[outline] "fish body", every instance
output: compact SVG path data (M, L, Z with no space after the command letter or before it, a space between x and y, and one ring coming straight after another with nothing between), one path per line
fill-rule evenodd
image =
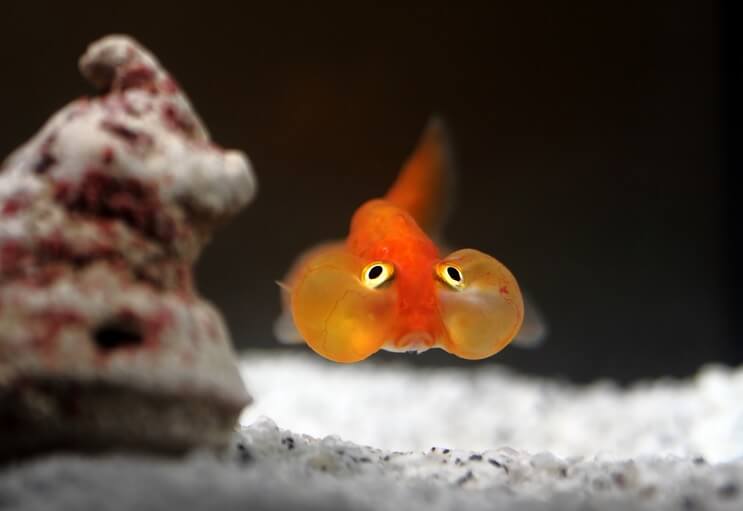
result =
M449 208L453 178L450 151L445 129L441 121L434 119L428 125L418 145L387 194L363 203L352 216L349 233L345 240L325 243L311 249L297 260L282 284L284 311L276 324L275 333L284 342L305 342L317 353L331 360L348 363L363 360L379 350L419 352L438 347L464 359L482 359L497 353L515 338L524 321L524 302L517 282L508 269L493 257L473 249L464 249L442 256L442 249L436 242Z
M377 261L389 263L394 269L394 313L396 317L395 326L388 335L384 348L403 351L422 351L445 339L445 329L438 310L437 287L433 274L433 268L440 258L438 248L409 213L387 200L377 199L366 202L352 217L350 233L344 248L363 261Z

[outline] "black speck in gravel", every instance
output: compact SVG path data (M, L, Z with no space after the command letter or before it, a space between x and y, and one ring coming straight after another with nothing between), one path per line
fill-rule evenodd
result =
M700 456L696 457L692 460L694 464L699 465L701 465L706 464L706 460L704 457Z
M460 458L456 458L455 463L455 464L459 465L463 463L462 462Z
M382 460L386 462L390 460L390 456L389 455L385 455Z
M343 449L340 449L336 450L336 453L341 456L342 456L346 453L345 452Z
M500 468L502 468L505 472L507 474L509 473L509 469L508 466L494 459L490 458L489 460L488 458L488 462L494 466Z
M444 454L448 454L450 451L450 449L446 448L442 451Z
M431 452L435 452L436 451L436 447L431 447Z
M371 459L367 457L362 457L358 459L359 462L364 463L370 463L371 461Z
M239 443L237 446L238 452L238 462L241 464L247 464L252 462L253 458L252 454L248 448L243 444Z
M720 498L727 499L735 498L740 492L739 487L733 482L728 482L718 488L717 492Z
M466 474L457 480L457 484L461 486L462 485L471 480L475 478L471 470L468 470Z
M567 476L567 468L565 467L561 467L559 471L559 473L562 478L566 478Z
M469 458L470 460L475 461L482 461L483 457L482 455L478 454L472 454Z

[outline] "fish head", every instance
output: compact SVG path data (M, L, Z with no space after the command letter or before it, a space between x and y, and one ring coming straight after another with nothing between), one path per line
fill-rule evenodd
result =
M345 244L333 245L314 254L303 266L291 290L291 310L297 330L313 350L330 360L348 363L363 360L380 349L401 352L421 352L436 346L467 360L485 358L504 348L517 333L523 319L523 303L517 283L506 267L492 257L472 249L459 250L442 259L435 245L405 212L376 200L370 215L354 218L350 237Z

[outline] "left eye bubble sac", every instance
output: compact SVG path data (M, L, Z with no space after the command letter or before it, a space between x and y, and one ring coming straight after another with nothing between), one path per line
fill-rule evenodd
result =
M371 289L362 282L364 266L359 259L347 252L343 246L333 246L316 254L305 265L292 291L291 306L295 323L302 337L315 352L332 361L346 363L356 362L365 359L377 351L391 336L393 324L394 296L390 289L383 288Z
M522 324L524 313L523 299L515 278L507 268L493 257L472 249L463 249L449 255L442 264L450 263L461 269L465 287L459 290L454 290L441 285L438 292L442 319L449 335L450 344L445 348L456 356L467 359L483 359L495 354L507 346L517 334Z
M102 92L98 96L76 100L54 115L31 140L14 152L0 168L0 435L0 461L63 448L82 451L129 450L176 454L201 446L218 450L226 447L240 412L251 400L240 377L227 329L219 311L200 298L193 286L192 267L213 229L244 207L255 196L256 182L249 160L242 152L220 148L212 142L185 94L152 54L127 36L108 36L92 44L80 60L81 73Z

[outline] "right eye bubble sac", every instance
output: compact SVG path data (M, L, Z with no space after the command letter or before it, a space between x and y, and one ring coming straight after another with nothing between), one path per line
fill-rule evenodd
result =
M524 313L523 300L516 280L507 268L493 257L473 249L464 249L453 253L444 260L457 264L461 268L465 286L460 290L453 290L441 286L438 292L442 319L449 335L450 341L447 350L457 356L467 359L482 359L494 355L508 345L518 332L522 324Z
M313 350L322 356L336 362L349 363L363 360L379 350L390 334L394 310L392 296L389 289L367 289L359 279L363 266L356 258L343 250L333 249L318 254L307 263L292 292L291 305L294 321L302 337Z

